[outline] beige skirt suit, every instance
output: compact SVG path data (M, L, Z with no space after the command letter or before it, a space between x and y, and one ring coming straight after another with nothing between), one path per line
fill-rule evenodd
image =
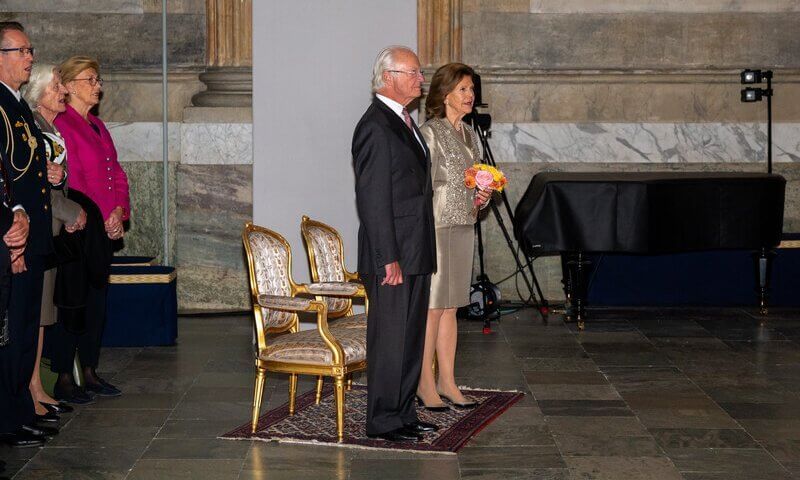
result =
M446 118L435 118L426 122L420 129L431 153L431 172L433 187L433 205L436 236L437 271L432 275L429 309L456 308L469 304L470 286L472 277L474 244L474 225L476 218L473 205L475 192L464 185L464 173L467 168L480 161L481 155L479 138L471 127L462 122L461 131L457 131Z

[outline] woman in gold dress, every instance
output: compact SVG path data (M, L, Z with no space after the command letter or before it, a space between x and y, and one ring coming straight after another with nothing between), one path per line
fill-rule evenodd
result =
M455 408L471 408L477 405L475 401L464 396L455 382L454 366L457 340L456 309L469 303L474 247L474 226L479 208L488 204L492 192L467 189L464 183L464 171L481 160L480 141L475 131L461 120L473 110L474 97L473 68L460 63L452 63L439 68L433 76L426 104L426 113L429 120L420 128L431 153L431 171L433 186L434 219L436 228L437 270L432 278L422 370L417 393L421 405L430 410L441 411L450 409L441 399L445 398ZM437 381L431 367L437 358L439 375Z

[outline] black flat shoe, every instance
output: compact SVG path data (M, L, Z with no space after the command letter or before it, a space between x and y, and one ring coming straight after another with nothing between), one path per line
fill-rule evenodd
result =
M97 396L106 397L116 397L122 395L122 393L118 388L102 379L98 379L100 383L86 383L84 387L88 392L94 392Z
M385 440L391 442L415 442L421 440L421 436L415 433L410 431L404 427L397 429L391 431L380 434L372 435L368 435L368 437L373 438L377 438Z
M439 393L440 397L444 399L457 409L472 409L478 406L480 403L474 400L469 400L464 403L458 403L454 401L446 395ZM464 397L467 398L469 397Z
M436 425L431 423L420 421L416 421L416 422L404 425L404 429L408 430L415 433L420 434L435 432L439 430L439 427Z
M71 388L65 389L54 388L54 397L61 402L78 405L87 405L95 402L94 395L89 393L81 387L74 385Z
M64 403L53 404L44 402L39 402L44 408L48 410L48 412L57 414L70 413L74 411L73 407L70 406Z
M418 395L417 398L418 405L428 411L435 412L442 412L452 410L449 406L443 403L438 405L427 406Z
M12 433L0 434L0 444L4 444L13 448L21 448L40 447L44 445L46 441L46 438L42 436L34 435L26 431L20 429Z
M60 429L50 426L26 425L21 426L21 430L35 436L44 437L50 437L58 434Z
M41 415L35 413L35 423L58 424L60 417L55 413L49 411L45 414Z

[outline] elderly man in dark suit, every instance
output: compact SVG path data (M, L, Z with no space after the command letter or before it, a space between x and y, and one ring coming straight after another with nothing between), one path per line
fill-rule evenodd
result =
M58 433L57 428L37 425L32 398L28 387L36 358L45 256L52 252L50 186L47 180L46 159L43 135L35 123L32 112L18 90L29 79L33 62L34 49L22 26L16 22L0 22L0 147L5 153L2 164L15 206L15 222L24 222L26 231L30 222L30 230L24 252L17 248L11 249L11 292L8 310L10 337L10 344L0 350L0 396L5 404L0 419L0 442L16 447L42 445L44 437Z
M396 46L384 49L377 57L373 71L372 87L375 97L355 129L352 146L358 214L360 219L358 269L365 284L369 301L367 340L368 375L368 402L366 434L391 441L406 442L419 440L425 432L435 431L437 426L419 421L415 410L414 398L420 375L431 274L436 265L429 150L405 107L420 96L423 77L417 56L409 48Z

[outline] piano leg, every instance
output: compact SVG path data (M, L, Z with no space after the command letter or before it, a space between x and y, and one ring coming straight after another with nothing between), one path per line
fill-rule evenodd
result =
M585 328L587 294L586 275L588 266L590 262L586 260L582 252L566 254L566 258L567 274L565 280L565 292L570 305L567 318L576 320L580 331Z
M775 255L775 251L767 248L761 248L760 251L754 253L757 290L759 300L760 314L766 316L768 313L768 301L769 285L771 274L772 260Z

